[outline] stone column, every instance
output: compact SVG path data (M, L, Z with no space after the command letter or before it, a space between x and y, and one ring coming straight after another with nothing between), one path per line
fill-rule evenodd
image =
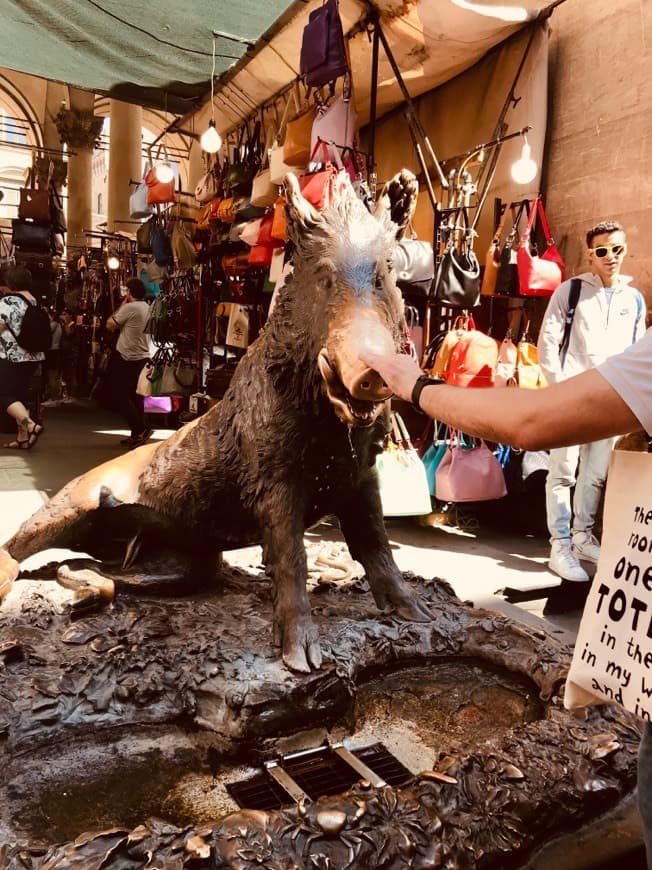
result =
M110 116L111 120L109 162L107 225L109 231L122 230L134 232L136 228L129 216L129 197L133 189L129 184L130 180L140 180L142 175L142 107L111 99L110 104Z
M67 143L70 153L68 164L68 181L67 244L69 249L84 246L87 241L83 230L92 230L92 157L93 141L87 137L85 142L83 137ZM70 109L83 118L91 118L93 114L94 95L71 87L69 93Z

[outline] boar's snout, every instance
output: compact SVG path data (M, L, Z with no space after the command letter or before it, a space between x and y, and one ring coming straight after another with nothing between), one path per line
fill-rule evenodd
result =
M384 382L380 375L372 369L366 368L350 380L349 391L354 398L364 401L381 402L386 400L391 397L392 392Z

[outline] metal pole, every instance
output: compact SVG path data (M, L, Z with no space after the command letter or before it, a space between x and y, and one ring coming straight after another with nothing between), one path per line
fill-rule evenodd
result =
M375 132L377 112L377 88L379 56L379 29L377 25L373 28L372 43L372 59L371 72L370 95L370 115L369 119L370 131L368 145L367 170L370 177L375 172Z

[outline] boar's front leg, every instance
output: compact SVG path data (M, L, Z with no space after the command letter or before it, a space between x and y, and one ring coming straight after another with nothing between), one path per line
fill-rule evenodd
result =
M361 482L356 490L349 491L344 504L337 509L341 529L352 557L363 565L377 606L382 610L389 608L402 618L417 621L429 621L433 617L405 583L393 558L385 529L380 498L375 480L371 477Z
M273 583L274 642L281 646L283 662L292 670L307 673L320 667L322 659L318 633L312 619L306 586L307 580L307 562L299 511L294 511L291 497L277 495L272 500L275 509L260 519L263 529L264 561L271 574Z

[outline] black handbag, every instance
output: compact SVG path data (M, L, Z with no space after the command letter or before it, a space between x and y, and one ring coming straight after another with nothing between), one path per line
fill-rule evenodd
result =
M461 209L465 224L461 229L463 235L461 241L455 242L455 230L460 228L451 226L449 240L437 270L433 292L434 298L446 307L469 309L480 305L480 267L477 257L472 249L469 236L468 217L466 209Z
M513 226L505 241L500 253L500 263L496 280L495 295L517 297L519 293L520 284L518 275L517 260L517 255L519 244L518 226L523 213L527 208L529 213L529 204L525 199L521 204L513 220Z
M52 230L50 224L44 223L39 223L25 219L20 218L12 220L12 242L15 247L20 250L48 253L51 251L51 240Z
M396 274L396 281L403 294L409 297L416 297L427 298L430 292L435 273L433 249L431 243L412 237L404 237L398 242L394 254L394 267Z
M65 234L67 230L67 224L61 196L52 184L49 193L49 200L50 218L52 226L55 232Z

